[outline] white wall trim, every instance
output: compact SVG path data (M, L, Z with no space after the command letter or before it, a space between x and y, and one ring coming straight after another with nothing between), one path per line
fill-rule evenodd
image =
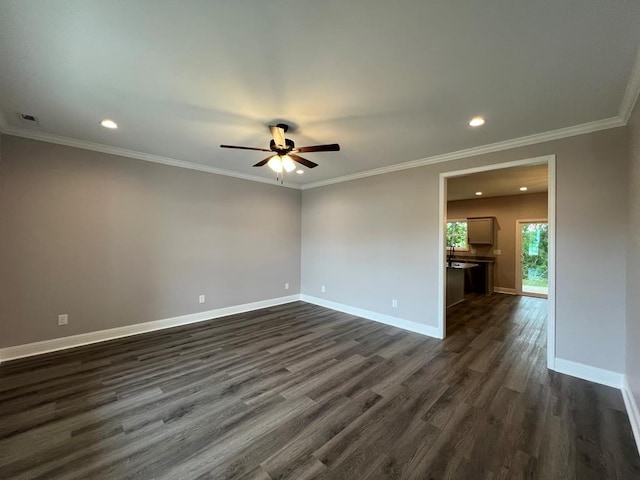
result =
M300 189L305 190L319 187L387 173L466 158L531 145L594 132L626 125L618 116L605 119L546 132L481 146L429 157L352 174L302 185Z
M124 337L136 335L188 324L196 323L226 316L293 302L299 300L300 296L296 294L284 297L270 299L195 313L153 321L59 338L4 348L0 349L0 362L62 350Z
M295 294L289 296L276 298L174 317L131 325L42 341L27 344L8 347L0 349L0 363L8 361L42 354L106 341L204 321L284 304L300 300L334 310L350 314L428 336L438 338L438 330L434 327L383 314L341 304L306 295Z
M519 295L519 294L516 289L509 288L503 287L494 287L494 292L497 293L511 295Z
M393 165L347 175L302 185L300 189L304 190L353 180L427 165L455 160L551 141L627 125L631 114L640 95L640 48L639 48L618 112L617 116L577 125L494 143L433 156Z
M438 304L437 310L438 320L437 328L438 330L439 338L446 338L446 264L447 260L446 237L447 209L447 175L440 173L439 178L438 235L438 253L439 251L438 266L437 298Z
M553 370L557 372L600 384L622 390L624 374L595 367L580 363L558 358L555 358L555 365Z
M338 183L439 163L526 146L618 127L626 125L626 121L617 116L609 118L532 135L419 159L311 183L299 185L285 182L283 186L290 188L305 190ZM273 179L265 178L217 168L209 166L112 146L62 136L48 133L10 126L0 118L0 132L4 134L94 151L178 167L269 184L275 184Z
M618 116L623 122L625 126L628 122L630 117L636 103L640 95L640 49L639 47L632 71L626 87L625 91L619 110Z
M392 316L355 307L303 294L300 294L300 300L309 303L360 317L396 327L416 333L436 338L440 338L438 329L436 327L398 318Z
M548 368L555 368L556 354L556 233L557 229L556 222L557 171L556 156L548 159L548 204L547 211L548 233L548 292L547 297L548 301L547 324L547 364Z
M639 48L618 112L617 116L499 142L428 157L416 160L301 185L285 183L285 187L304 190L407 169L521 147L623 126L627 124L633 109L640 95L640 50ZM158 163L264 183L273 183L273 180L260 177L179 160L72 138L10 126L0 111L0 133L43 141Z
M622 393L625 405L631 426L638 450L640 454L640 409L630 388L627 377L624 376L622 389Z
M530 165L534 165L547 163L549 175L548 184L548 212L549 234L549 286L547 324L547 367L553 370L555 359L555 326L556 322L555 315L556 308L555 293L555 225L556 217L555 213L556 189L556 156L554 154L520 160L491 164L470 168L439 173L439 243L438 247L440 252L438 270L438 326L439 338L444 338L446 334L446 293L444 288L446 271L445 266L446 257L445 246L446 213L447 199L447 178L493 170Z
M200 171L209 173L279 186L283 186L299 190L301 186L285 182L282 185L273 178L265 178L204 165L136 151L62 136L48 133L10 126L0 118L0 131L4 134L40 141L114 155L182 168Z

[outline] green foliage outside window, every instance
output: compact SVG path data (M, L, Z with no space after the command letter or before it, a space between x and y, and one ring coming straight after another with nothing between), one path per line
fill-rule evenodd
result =
M448 222L446 228L446 247L452 247L466 249L467 247L467 221L455 221L453 222Z
M522 272L523 284L534 286L548 286L548 224L544 223L531 223L522 225Z

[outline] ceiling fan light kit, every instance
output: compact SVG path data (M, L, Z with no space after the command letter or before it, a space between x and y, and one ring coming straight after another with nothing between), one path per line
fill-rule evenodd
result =
M292 171L296 168L294 163L292 159L287 155L282 156L276 155L271 157L267 163L271 170L277 173L282 173L284 169L284 171L288 173Z
M292 140L285 138L285 134L288 130L288 125L284 124L278 124L269 128L273 138L270 142L270 148L266 149L254 147L249 147L226 145L220 145L221 148L225 148L273 152L274 154L255 164L254 167L261 167L266 165L277 174L276 179L283 184L283 173L290 173L296 169L295 163L298 163L309 168L315 168L318 164L297 155L297 153L307 153L329 151L340 151L340 144L331 144L311 146L296 148L295 144Z
M277 173L281 173L283 170L283 166L279 156L274 156L269 159L269 160L267 164L271 170Z
M284 155L286 156L281 157L282 167L283 165L284 170L288 173L296 169L294 162L288 155Z

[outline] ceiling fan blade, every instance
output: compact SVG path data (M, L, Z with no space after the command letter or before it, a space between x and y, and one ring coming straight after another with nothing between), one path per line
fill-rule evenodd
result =
M326 145L322 145L302 147L297 148L293 151L302 153L309 152L337 151L340 151L340 147L339 144L328 144Z
M248 150L261 151L270 152L271 150L261 148L251 147L236 146L228 145L220 145L221 148L225 148L238 149Z
M256 167L260 167L263 166L268 163L268 162L272 157L273 159L273 155L270 156L252 166Z
M314 168L319 165L318 164L310 161L299 156L291 153L289 153L289 156L295 161L309 168Z
M278 126L269 126L272 135L276 145L280 148L285 148L286 146L285 133L284 129Z

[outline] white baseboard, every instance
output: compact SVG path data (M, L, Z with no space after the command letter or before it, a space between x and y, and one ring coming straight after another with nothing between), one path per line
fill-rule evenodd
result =
M495 293L499 293L511 295L519 295L519 294L515 289L502 287L494 287L494 291Z
M460 300L449 305L446 305L446 308L449 308L459 304L465 301L464 297L463 299Z
M260 309L301 300L299 294L287 296L227 307L169 318L99 331L75 335L10 347L0 349L0 363L7 361L80 346L164 329L204 321L226 316Z
M622 394L629 419L638 450L640 454L640 409L628 383L626 375L623 380Z
M624 374L591 366L559 358L555 358L555 365L553 369L557 372L615 388L621 389L623 385L623 380Z
M501 287L495 287L493 291L496 293L519 296L525 296L537 298L548 298L548 295L544 294L535 293L527 292L519 292L518 290L509 288Z
M307 295L301 294L299 299L305 302L313 304L341 312L350 314L396 327L435 338L442 338L437 327L402 319L384 314L330 301Z
M293 295L201 312L126 326L75 335L10 347L0 348L0 363L8 361L81 346L155 331L173 327L195 323L231 315L288 303L301 300L318 305L383 323L414 332L441 339L436 327L429 326L378 313L323 300L318 298L296 294Z

